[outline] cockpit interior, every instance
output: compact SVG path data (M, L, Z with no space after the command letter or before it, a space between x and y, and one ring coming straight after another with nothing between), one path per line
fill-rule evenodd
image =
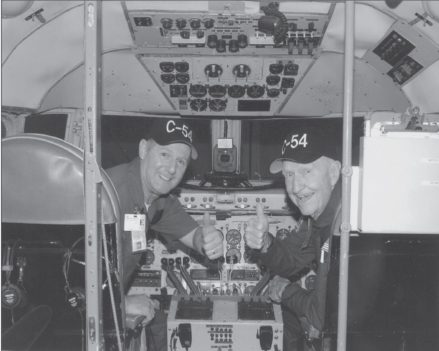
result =
M146 341L151 330L143 328L143 316L125 313L125 296L148 294L167 317L166 351L308 351L381 350L410 351L439 349L439 2L397 0L375 1L166 1L2 1L1 57L2 285L2 350L156 350ZM285 348L281 340L286 330L280 304L269 298L270 269L255 257L245 238L246 227L262 207L272 236L280 240L293 236L302 223L301 212L288 195L283 174L269 171L289 131L302 128L324 133L338 142L335 146L341 166L342 197L340 215L334 220L323 330L302 330L303 343L296 350ZM190 121L198 159L190 161L180 183L171 193L190 217L202 226L204 213L209 213L210 222L223 236L223 256L213 260L178 241L169 244L158 231L149 231L141 258L130 280L129 288L124 289L123 251L124 231L119 193L105 170L131 162L139 156L139 143L150 128L160 119ZM318 281L316 267L311 265L287 279L311 294Z

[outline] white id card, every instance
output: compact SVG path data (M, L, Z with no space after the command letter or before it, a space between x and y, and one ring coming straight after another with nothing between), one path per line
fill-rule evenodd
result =
M146 250L147 247L145 230L146 228L145 222L146 218L145 214L126 214L125 216L124 231L131 231L132 241L132 252L134 253L139 251Z
M141 231L145 232L145 224L146 218L145 214L126 214L125 217L124 227L124 231Z

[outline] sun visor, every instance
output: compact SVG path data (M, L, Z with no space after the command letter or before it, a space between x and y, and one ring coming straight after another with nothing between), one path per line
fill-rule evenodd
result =
M76 225L85 223L83 165L83 154L82 150L57 138L36 134L24 134L2 139L2 222L19 223L52 224ZM106 174L102 170L102 205L105 224L116 222L119 211L117 196L111 182Z

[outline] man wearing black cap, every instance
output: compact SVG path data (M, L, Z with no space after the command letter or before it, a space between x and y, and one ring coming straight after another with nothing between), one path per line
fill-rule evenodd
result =
M159 232L168 243L178 240L212 260L223 255L222 234L210 225L209 215L205 214L202 228L185 212L177 198L169 193L180 183L191 158L195 160L198 156L197 151L192 144L193 136L192 130L187 122L181 119L160 119L155 121L145 138L140 141L139 148L139 156L129 163L120 165L106 171L114 185L117 192L121 209L122 224L124 228L123 243L124 289L128 290L131 277L139 261L142 251L146 251L146 233L151 229ZM166 350L166 316L155 309L157 305L145 294L125 296L126 314L142 315L146 316L144 323L154 320L149 326L152 332L153 341L149 346L148 350Z
M341 165L337 158L333 140L319 131L308 129L301 129L290 132L283 142L280 155L270 166L271 173L277 173L281 171L285 179L286 191L291 200L299 209L302 215L295 230L283 240L274 237L268 231L268 221L259 203L257 209L257 219L251 219L246 229L245 238L247 245L256 251L259 258L276 276L270 283L268 288L269 295L274 301L282 303L284 323L284 351L301 350L303 346L302 331L300 323L308 328L305 332L317 334L324 328L326 293L326 282L329 269L331 230L341 198L341 189L339 179ZM314 291L307 291L296 283L292 283L287 279L313 263L317 266Z

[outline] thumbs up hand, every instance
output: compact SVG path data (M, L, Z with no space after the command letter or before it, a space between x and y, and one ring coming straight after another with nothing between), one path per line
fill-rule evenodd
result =
M263 211L262 205L259 202L256 206L256 210L257 218L253 218L249 220L248 224L245 230L245 239L247 246L253 249L266 249L270 244L272 239L268 232L269 227L268 220Z
M202 247L207 257L211 260L215 259L219 257L223 256L224 252L223 251L223 237L220 231L216 230L210 223L210 217L209 213L204 213L203 221L202 236Z

